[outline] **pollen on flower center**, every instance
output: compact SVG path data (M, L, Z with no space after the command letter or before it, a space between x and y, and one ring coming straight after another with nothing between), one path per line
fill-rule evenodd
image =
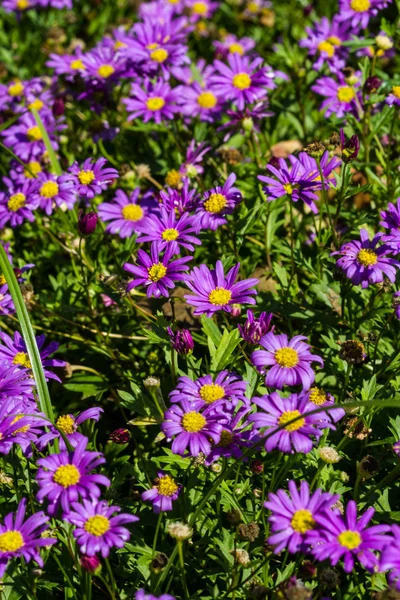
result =
M232 82L234 86L235 87L240 90L245 90L250 88L251 84L251 80L250 76L246 73L237 73L233 78Z
M157 485L158 491L161 495L166 496L170 496L174 495L177 491L178 490L178 486L174 480L174 479L167 475L162 477L161 477L158 484Z
M29 166L29 172L26 168L24 171L24 176L31 179L35 177L36 175L42 171L42 169L40 163L36 161L32 161L27 164L28 168Z
M84 185L88 185L93 182L95 178L95 173L91 170L83 170L78 172L78 179L81 184Z
M27 9L30 5L30 4L29 0L17 0L17 1L16 5L18 10L23 10Z
M230 302L232 295L231 291L221 287L217 287L211 291L208 298L210 303L217 306L222 306L226 305Z
M207 3L203 2L195 2L192 6L192 13L198 15L204 16L206 15L208 11L208 7Z
M156 282L163 278L166 275L167 271L167 267L166 267L161 263L156 263L151 266L148 270L148 275L150 280L154 282Z
M127 47L127 44L119 40L117 40L114 44L113 48L114 50L118 50L118 49Z
M18 96L22 94L24 90L24 86L23 85L20 81L16 81L8 87L8 91L9 95L13 97Z
M0 534L0 552L6 553L7 552L15 552L24 546L25 544L22 534L19 531L13 530Z
M395 97L400 98L400 85L397 85L392 87L392 92Z
M106 64L100 66L97 70L97 72L100 77L107 78L111 76L115 71L115 69L112 65Z
M351 102L355 97L355 93L354 91L351 87L347 86L340 86L337 91L337 97L340 102Z
M289 183L285 184L284 183L283 187L286 192L288 195L292 195L292 194L294 190L293 186Z
M57 183L53 181L47 181L41 186L40 191L40 195L43 197L48 198L52 198L57 195L59 191L59 187Z
M38 126L32 126L34 127L30 127L27 131L27 136L30 141L38 141L42 140L42 135L40 130Z
M318 50L321 52L325 52L328 56L330 58L334 56L335 50L334 46L328 41L321 41L318 46Z
M89 517L85 523L84 530L91 535L99 537L105 534L110 528L110 523L108 518L102 515L94 515L96 516Z
M161 110L165 105L165 100L161 97L150 97L146 102L146 106L148 110L153 111Z
M197 99L197 103L198 103L200 107L209 109L215 107L217 103L217 99L215 95L211 92L209 91L205 91L200 94Z
M76 70L85 70L86 67L85 66L82 61L83 60L77 59L75 60L73 60L70 65L71 69Z
M133 204L128 204L122 208L122 215L124 219L131 221L137 221L141 219L142 219L144 212L143 214L143 210L139 205Z
M227 204L227 198L223 194L217 193L212 193L208 199L204 203L204 207L206 211L215 214L220 212L224 209Z
M232 443L233 439L233 435L230 431L226 430L222 430L220 435L220 439L217 445L220 447L226 447L230 445Z
M225 391L223 387L217 384L206 384L201 387L199 392L200 396L205 402L209 404L214 402L223 398L225 394Z
M237 43L234 43L229 46L229 52L233 54L234 53L238 53L236 54L242 55L244 54L244 50L241 44Z
M359 263L366 267L377 264L378 259L377 255L373 250L369 249L362 249L358 252L357 257L357 259Z
M58 484L65 488L75 485L80 481L80 473L76 466L68 464L58 467L53 476L53 481Z
M70 415L63 415L59 416L55 423L56 427L67 435L71 435L75 430L75 422L74 418Z
M36 99L27 106L29 107L27 108L32 109L32 108L38 111L42 108L43 108L44 104L42 100L38 99Z
M342 42L341 39L336 36L330 36L327 38L327 42L334 46L341 46Z
M351 550L358 548L362 541L360 534L356 531L346 530L339 534L338 539L339 543L344 547Z
M316 387L312 387L310 391L309 397L309 401L314 404L318 406L319 406L323 405L326 401L327 399L326 394L323 390Z
M292 411L286 411L279 417L278 422L278 426L284 426L286 430L291 432L299 429L304 426L305 422L305 418L300 418L294 422L288 425L285 424L301 416L301 413L297 410Z
M176 240L179 236L179 231L174 228L170 228L163 231L161 236L163 240L168 241L172 241Z
M26 197L25 194L21 193L16 193L9 198L7 205L10 211L15 212L17 211L24 206L26 201Z
M313 519L311 511L307 509L300 509L295 512L292 518L291 523L292 528L296 531L303 534L310 530L314 528L315 524L315 520Z
M28 354L24 352L17 352L12 361L14 365L19 365L26 368L31 369L31 365Z
M275 360L281 367L290 368L294 367L298 364L299 360L298 354L296 350L290 347L284 347L279 349L275 353Z
M167 50L163 48L157 48L150 53L150 59L158 63L163 63L168 58L169 54Z
M356 12L365 12L370 8L371 4L370 0L351 0L350 5L352 9Z
M13 435L15 435L19 433L25 433L29 430L30 426L31 425L26 425L20 428L15 430L14 429ZM17 415L13 420L11 424L13 425L23 418L26 415Z
M5 274L0 274L0 285L2 285L6 284L6 279L4 275Z
M182 421L181 423L184 430L188 432L195 433L201 431L206 424L206 419L200 413L193 411L187 413L182 417Z

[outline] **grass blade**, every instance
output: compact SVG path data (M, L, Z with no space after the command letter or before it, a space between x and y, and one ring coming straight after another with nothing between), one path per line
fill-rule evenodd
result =
M62 175L62 170L56 154L54 149L49 138L47 131L39 114L37 110L31 107L31 111L40 130L49 158L52 168L56 175Z

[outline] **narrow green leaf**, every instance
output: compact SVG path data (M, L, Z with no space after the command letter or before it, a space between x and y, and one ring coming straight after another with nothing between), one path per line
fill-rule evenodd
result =
M201 317L202 327L207 336L211 339L215 346L216 346L220 343L222 336L221 332L216 324L212 319L208 317L203 314Z
M240 342L240 335L238 329L229 332L225 328L223 335L212 360L211 367L213 371L217 371L223 369L227 365L234 350Z
M53 170L55 174L60 175L62 174L62 170L56 154L54 150L48 135L47 131L39 114L36 109L32 108L31 107L31 111L40 130L46 149L48 153L50 162Z

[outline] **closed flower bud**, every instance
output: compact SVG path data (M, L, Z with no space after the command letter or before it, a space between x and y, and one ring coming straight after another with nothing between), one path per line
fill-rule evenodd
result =
M391 49L393 46L393 41L387 36L382 34L375 37L375 41L379 49L386 51L387 50Z
M161 572L166 566L168 563L168 558L166 554L162 553L157 553L150 563L150 567L153 573L157 574Z
M193 533L193 529L188 525L184 523L180 522L176 522L174 523L170 523L167 528L169 535L178 541L186 540L192 537Z
M86 236L91 234L95 231L98 219L97 213L91 212L85 214L80 210L78 221L78 229L81 234Z
M64 99L61 97L56 97L52 106L52 113L54 117L62 116L64 114L65 110L65 106Z
M325 146L319 142L313 142L305 147L304 150L308 155L314 158L318 158L322 157L322 156L326 150Z
M264 466L262 462L260 460L256 459L251 462L250 467L251 472L255 474L261 474L264 470Z
M172 328L168 326L167 330L172 346L177 353L181 355L187 355L193 351L194 346L194 342L191 334L188 330L184 329L173 332Z
M211 468L211 471L218 474L222 471L222 466L217 463L213 463L210 468Z
M154 377L149 377L145 379L143 383L147 390L155 390L159 388L160 386L160 381L158 378Z
M232 317L237 318L240 316L241 312L241 305L239 304L233 304L232 306L231 315Z
M353 135L348 141L346 139L342 128L340 131L342 159L344 163L349 163L353 161L358 155L360 147L359 139L357 135Z
M254 124L253 119L250 117L246 117L242 119L242 124L244 131L249 132L250 132L253 130Z
M342 483L346 483L348 482L350 478L348 474L344 471L341 471L340 476L340 481L341 479Z
M260 339L269 331L273 331L274 327L270 327L273 314L271 313L262 312L258 318L256 318L251 310L247 310L247 319L243 326L237 325L241 336L247 343L255 345L259 343Z
M129 442L131 436L129 430L124 428L118 428L110 434L109 439L109 441L118 444L125 444Z
M372 77L368 77L364 85L364 89L366 93L373 93L377 91L381 85L382 81L379 77L375 76L370 76Z
M319 453L320 459L324 462L328 464L333 464L338 463L341 459L340 455L338 453L334 448L330 447L323 447L319 449Z
M100 560L96 556L92 556L82 555L80 559L80 563L83 569L89 573L93 573L98 572L101 568L101 564Z
M361 461L357 463L357 470L360 475L364 478L370 478L377 474L379 470L380 465L376 458L371 455L367 455L361 459Z
M400 457L400 440L398 440L393 446L393 451L396 455Z
M250 562L250 557L248 552L246 550L242 549L231 550L231 555L233 555L236 562L240 565L245 567L249 565L251 561Z

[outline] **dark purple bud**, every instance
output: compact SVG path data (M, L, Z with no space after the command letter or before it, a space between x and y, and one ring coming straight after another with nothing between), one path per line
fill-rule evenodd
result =
M96 572L100 567L101 569L101 563L98 557L94 556L92 556L82 555L80 559L80 563L83 569L88 572L92 573Z
M342 159L344 163L349 163L353 161L358 155L360 147L359 139L357 135L353 135L348 141L346 139L342 128L340 131Z
M62 116L64 114L65 110L65 106L64 99L61 97L57 97L54 101L52 108L52 113L54 117Z
M118 428L110 434L109 439L112 442L118 444L125 444L129 442L131 436L129 430L124 428Z
M279 169L280 168L279 159L277 157L273 156L272 156L268 163L270 165L274 167Z
M365 81L364 88L365 92L369 94L372 93L376 92L378 90L382 83L382 81L379 77L375 76L370 76L372 77L367 78L366 83Z
M90 235L95 231L98 219L97 213L92 212L84 214L81 210L80 212L78 222L78 226L79 232L83 235Z
M191 334L188 330L184 329L173 332L172 328L168 326L167 331L172 345L174 349L178 354L185 355L189 354L193 350L194 346L194 342Z
M308 17L311 13L313 9L313 5L311 3L303 8L303 15L306 17Z
M264 470L264 466L262 462L260 460L256 459L252 461L250 465L250 470L255 474L261 474Z
M256 345L267 332L275 328L270 326L273 315L272 313L267 314L266 312L261 313L260 318L255 318L251 310L247 310L247 319L243 326L239 325L238 326L239 331L243 339L250 344Z

